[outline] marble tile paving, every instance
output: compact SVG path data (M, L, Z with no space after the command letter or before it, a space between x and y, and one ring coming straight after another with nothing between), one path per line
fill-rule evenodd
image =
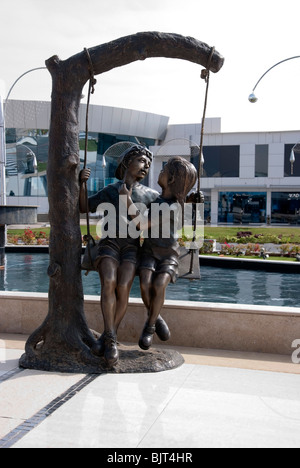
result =
M131 374L115 375L111 374L96 376L69 397L63 400L54 411L45 416L14 441L12 448L102 448L154 448L289 447L300 448L300 374L220 366L191 364L187 363L175 370L154 374ZM52 401L68 393L70 388L75 388L87 377L82 374L62 374L18 369L18 359L23 350L7 349L0 359L0 447L7 434L29 421Z

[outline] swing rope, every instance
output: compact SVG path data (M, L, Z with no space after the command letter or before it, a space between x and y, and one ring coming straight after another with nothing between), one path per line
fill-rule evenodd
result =
M85 134L85 139L84 160L84 164L83 168L86 169L87 165L88 138L88 123L89 117L90 95L95 93L95 88L96 80L94 76L94 70L92 61L90 55L88 48L84 48L85 53L86 53L89 64L89 73L90 75L88 92L86 110ZM84 188L86 196L86 212L87 234L86 236L87 246L91 263L93 263L92 260L90 241L92 241L95 246L95 241L91 235L90 231L89 208L88 201L88 197L87 182L84 183Z
M215 51L215 47L212 47L206 68L202 70L201 75L201 79L204 79L206 83L206 87L204 104L203 113L201 124L200 144L199 149L199 154L198 177L198 182L196 196L196 203L200 203L201 194L200 196L201 183L202 167L201 160L203 152L204 130L208 98L209 83L210 73L210 67L213 55ZM193 237L192 244L194 244L196 240L197 218L197 209L195 204L194 207L194 214ZM190 269L189 274L193 274L194 264L194 258L196 249L190 249L191 254Z

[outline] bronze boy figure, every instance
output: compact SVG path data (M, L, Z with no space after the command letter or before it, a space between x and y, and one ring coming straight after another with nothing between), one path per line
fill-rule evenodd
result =
M98 255L96 263L101 283L101 305L104 321L104 332L97 343L97 348L93 350L96 355L104 355L108 367L113 367L118 362L119 356L117 345L117 330L126 312L128 304L130 290L136 273L138 253L141 239L128 236L124 239L119 234L123 228L122 224L127 225L130 218L122 219L122 215L120 215L119 192L124 183L131 189L133 203L142 203L148 207L157 197L159 193L140 184L140 181L146 177L149 171L153 157L152 153L146 148L140 145L133 145L120 156L119 164L115 176L121 181L106 187L88 200L89 212L95 212L100 203L110 203L115 207L117 228L115 237L106 237L99 242ZM82 213L86 212L86 199L87 195L84 186L90 175L90 170L86 169L80 172L80 209ZM168 334L168 327L162 319L162 339Z

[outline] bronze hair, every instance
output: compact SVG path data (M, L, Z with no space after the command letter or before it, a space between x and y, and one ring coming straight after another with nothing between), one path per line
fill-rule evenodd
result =
M170 176L174 176L174 180L170 185L172 193L175 199L182 205L185 201L186 197L195 184L197 180L197 171L194 165L185 159L179 156L171 158L168 162L168 168Z

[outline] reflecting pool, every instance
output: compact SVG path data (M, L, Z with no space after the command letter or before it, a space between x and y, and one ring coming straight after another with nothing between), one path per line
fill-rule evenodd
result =
M170 285L167 290L167 299L182 301L192 301L260 305L299 307L300 303L299 274L273 273L261 271L252 271L233 269L226 269L204 266L201 269L201 281L191 281L179 279L175 285ZM8 253L5 257L5 269L0 271L0 290L7 291L40 292L47 293L49 284L47 273L49 258L48 254L40 254ZM87 276L83 275L84 295L100 295L100 284L97 272L92 272ZM140 298L140 292L138 278L136 278L131 292L131 297Z

